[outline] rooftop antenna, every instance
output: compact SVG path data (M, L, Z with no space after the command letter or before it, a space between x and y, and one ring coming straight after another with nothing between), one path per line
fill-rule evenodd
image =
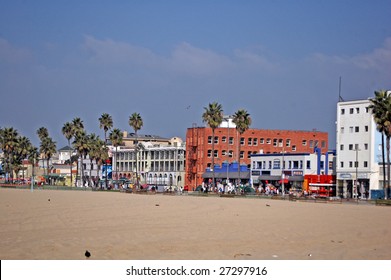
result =
M341 93L341 81L342 79L340 75L339 80L339 102L343 102L346 101L342 98Z

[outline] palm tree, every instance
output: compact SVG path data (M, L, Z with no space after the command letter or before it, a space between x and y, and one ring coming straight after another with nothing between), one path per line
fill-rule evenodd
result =
M215 185L215 180L214 159L214 155L215 129L219 127L221 124L223 120L223 114L222 105L217 103L218 102L212 102L214 103L209 103L208 107L204 107L204 112L202 116L203 122L207 123L208 125L212 130L212 180L213 188Z
M111 129L113 126L113 122L112 118L109 114L105 113L103 113L99 119L100 124L100 128L103 128L104 132L104 140L105 150L107 150L107 131ZM107 163L105 160L105 183L107 189Z
M94 133L92 133L87 136L88 144L88 156L90 160L90 167L91 165L89 176L90 180L92 180L91 171L92 173L93 160L96 160L97 149L101 149L101 147L98 147L97 144L98 140L100 140L98 136Z
M81 164L80 166L81 170L81 174L80 178L82 183L82 185L84 185L84 181L83 176L84 172L83 171L83 160L88 153L89 148L88 139L86 132L83 130L78 130L74 136L74 138L73 145L77 152L78 154L80 160L81 158Z
M99 173L101 165L102 167L102 162L106 160L107 158L107 149L105 149L105 143L104 141L99 138L101 137L94 135L96 134L90 134L88 138L89 140L89 149L88 153L90 160L92 166L92 160L95 160L97 167L97 175L99 179ZM90 172L90 176L91 178L91 174Z
M116 180L118 180L117 167L117 161L118 157L117 148L122 144L123 140L123 136L120 130L118 129L112 129L114 130L110 133L109 137L112 144L115 148L116 150L115 155L115 159L114 172Z
M17 147L18 143L17 144L18 132L14 128L10 127L11 128L6 128L2 129L2 140L1 145L2 143L1 149L3 150L5 163L5 172L10 174L11 180L13 181L12 163L14 158L13 154ZM10 178L8 177L7 181Z
M233 116L233 121L236 125L236 129L240 136L250 127L252 121L250 116L248 112L247 111L243 109L239 109ZM241 184L240 171L240 141L237 141L238 149L238 169L239 185Z
M141 114L134 112L129 118L129 125L134 129L135 135L136 138L134 147L135 147L136 166L136 179L137 185L136 183L137 189L139 186L138 167L138 151L137 147L138 145L137 136L137 132L141 129L143 125L143 121L140 115Z
M49 134L47 128L43 127L40 127L36 132L40 140L41 144L42 144L43 140L47 138L48 136L49 138ZM44 158L42 158L42 164L43 168L45 168L44 165L45 165L44 162Z
M49 175L49 163L51 158L54 153L56 153L56 142L53 141L51 137L46 137L48 138L44 138L41 142L40 148L40 152L46 160L47 162L47 170L46 174Z
M35 170L34 170L36 162L39 160L39 155L38 148L31 145L29 149L28 154L27 156L29 161L31 162L32 166L32 177L31 179L33 185L34 183L34 176Z
M66 139L67 139L68 143L68 147L71 148L71 146L70 141L73 136L73 128L71 123L70 122L66 122L62 128L62 132ZM72 163L71 159L72 155L72 151L70 148L69 152L69 156L70 156L69 160L70 170L70 186L72 186Z
M73 119L71 125L72 123L72 130L74 141L75 139L77 134L81 132L84 132L84 125L82 120L78 117L77 117ZM79 166L78 162L80 161L77 161L77 176L79 173ZM77 178L75 181L75 185L77 185ZM78 153L79 158L80 158L80 154Z
M23 161L27 157L31 144L30 140L27 137L23 136L19 136L17 139L18 146L17 149L17 156L20 160L21 164L23 164L22 160ZM25 170L22 165L23 177L22 175L24 181L25 178L24 177L24 170Z
M377 127L377 129L382 135L382 142L383 164L383 172L384 182L383 186L385 195L385 199L388 199L388 191L390 184L390 150L391 128L391 96L387 91L382 90L378 91L375 91L375 97L368 100L371 102L369 107L372 111L373 117ZM387 184L386 181L385 170L384 153L384 136L386 137L387 171Z

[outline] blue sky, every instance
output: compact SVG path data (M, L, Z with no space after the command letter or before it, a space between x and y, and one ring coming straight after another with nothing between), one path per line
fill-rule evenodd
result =
M225 114L232 114L239 109L247 109L253 120L252 128L307 130L315 129L329 133L330 147L335 146L336 103L338 99L339 77L342 77L342 95L345 101L372 97L375 90L391 88L391 0L385 0L271 1L229 0L199 1L42 1L0 0L0 127L14 127L38 146L37 128L45 126L60 148L67 143L60 131L64 123L78 116L82 119L87 130L103 136L98 119L104 112L112 115L115 128L132 131L127 120L132 113L139 112L145 122L140 133L172 137L185 137L186 129L194 124L203 125L201 115L208 104L215 101L222 104Z

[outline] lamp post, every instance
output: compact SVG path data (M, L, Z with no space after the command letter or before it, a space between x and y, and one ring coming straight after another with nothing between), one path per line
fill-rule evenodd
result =
M359 151L358 147L356 147L355 152L356 152L355 169L356 175L355 188L355 192L357 200L357 202L359 198L358 191L359 186L358 175L358 151Z

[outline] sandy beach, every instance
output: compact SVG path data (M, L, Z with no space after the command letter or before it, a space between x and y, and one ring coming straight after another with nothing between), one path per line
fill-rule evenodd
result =
M33 190L0 189L0 260L74 260L85 259L85 250L91 252L91 259L100 260L166 260L177 259L181 260L230 259L304 260L308 259L329 260L391 260L391 207L369 205L299 202L259 199L208 197L201 197L186 195L141 195L124 193L80 191Z

